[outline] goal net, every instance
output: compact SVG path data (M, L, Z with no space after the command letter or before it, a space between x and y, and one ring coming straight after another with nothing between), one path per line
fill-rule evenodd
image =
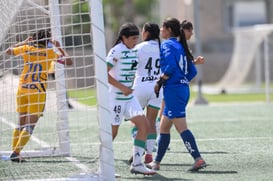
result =
M1 0L0 35L0 149L0 179L7 180L63 180L114 180L114 164L112 144L112 139L107 96L107 72L104 57L106 56L102 5L102 0ZM49 76L45 109L37 124L29 141L21 152L22 157L27 158L27 164L10 162L9 157L12 151L11 143L13 130L18 124L19 117L16 111L16 95L20 74L23 68L23 61L21 56L8 56L4 51L9 47L25 39L40 29L51 29L52 39L59 41L62 48L68 52L73 61L73 65L67 66L57 63L53 69L54 76Z
M273 26L270 24L266 24L264 25L257 25L249 27L240 28L234 29L234 45L232 57L229 66L226 71L222 78L213 86L207 87L205 91L210 92L248 92L252 92L261 91L262 87L261 85L263 77L265 84L270 79L270 75L263 72L268 73L272 70L268 64L267 58L272 56L271 54L273 46L272 42L273 34Z

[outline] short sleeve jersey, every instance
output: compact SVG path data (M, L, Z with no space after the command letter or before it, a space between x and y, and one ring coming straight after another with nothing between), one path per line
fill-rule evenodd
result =
M138 62L135 80L134 82L134 86L141 86L145 87L149 86L153 86L155 85L155 81L159 78L160 74L160 53L159 46L158 42L154 40L149 40L151 41L145 41L137 45L135 48L137 50L137 54Z
M130 88L132 87L135 75L137 64L137 55L136 57L137 50L133 49L128 49L123 43L119 43L110 50L108 54L106 59L107 63L108 66L112 67L109 73L112 77L124 85ZM119 100L129 100L133 98L133 94L132 94L125 96L121 91L121 90L110 84L109 86L110 90L110 92L114 97L114 99Z
M189 63L187 60L186 54L184 49L181 45L177 40L176 38L170 38L162 43L161 46L161 54L160 65L162 73L166 74L169 78L164 85L167 86L172 86L184 84L188 84L191 79L196 75L196 71L195 67L193 63ZM192 75L189 75L189 70L191 70L190 74Z
M52 48L47 49L45 46L36 44L28 44L30 45L26 45L13 48L14 55L22 56L24 61L24 67L20 77L19 83L19 87L18 89L23 92L25 91L30 92L45 92L47 87L46 83L47 79L47 73L49 68L52 61L57 60L58 56L59 55L55 53Z

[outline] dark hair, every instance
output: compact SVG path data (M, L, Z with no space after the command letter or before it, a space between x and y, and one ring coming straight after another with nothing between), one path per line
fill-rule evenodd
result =
M32 39L37 42L39 43L37 44L41 44L45 46L47 45L51 37L51 33L49 29L44 29L42 30L38 30L40 31L36 32L32 35Z
M193 30L193 24L189 21L187 20L183 20L181 24L182 28L185 29L189 30Z
M159 24L147 22L143 25L143 28L144 32L148 32L149 33L147 38L143 41L155 40L157 39L159 43L159 49L160 47L161 42L160 39L160 29L158 25Z
M183 30L183 26L182 22L180 25L179 19L178 21L176 18L168 18L164 20L163 25L166 28L170 28L171 30L171 36L174 37L179 37L179 41L184 48L185 50L188 61L192 61L194 58L189 49L185 35L184 31Z
M114 46L116 45L122 41L122 36L125 36L127 38L131 36L139 35L139 30L137 26L135 24L131 23L126 23L122 25L121 25L119 30L118 37L114 45Z
M178 37L180 34L180 22L175 18L168 18L164 20L163 25L166 28L170 28L171 30L171 36L174 37Z

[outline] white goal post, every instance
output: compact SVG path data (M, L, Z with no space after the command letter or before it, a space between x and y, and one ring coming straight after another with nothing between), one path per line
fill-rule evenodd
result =
M0 19L0 89L0 154L1 158L0 167L0 178L5 180L36 179L66 179L70 178L78 180L82 179L95 180L115 180L115 175L111 127L108 104L108 92L105 42L102 0L1 0L0 5L2 9ZM31 160L29 167L34 168L38 167L42 170L57 170L50 176L42 171L38 174L27 175L26 171L19 170L17 175L1 175L4 171L13 169L11 165L1 166L9 163L9 155L11 151L11 139L13 130L18 121L18 113L16 113L16 93L19 80L19 76L23 66L22 58L5 55L6 48L22 41L39 29L50 29L52 33L52 39L58 40L74 61L72 66L66 66L55 63L55 79L49 79L48 84L46 106L43 116L39 120L31 139L23 149L21 155ZM46 165L40 159L48 159L51 165ZM87 160L95 159L94 163L90 164ZM77 169L67 169L70 164ZM95 102L91 106L90 102Z

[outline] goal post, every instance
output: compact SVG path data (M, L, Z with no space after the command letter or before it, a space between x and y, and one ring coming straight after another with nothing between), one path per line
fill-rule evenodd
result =
M94 46L93 48L95 64L96 80L96 86L98 103L97 108L98 106L99 126L99 137L101 142L100 149L100 165L99 174L106 178L106 180L114 180L115 172L114 167L114 163L112 138L112 134L110 116L109 108L108 106L109 102L107 94L108 94L108 86L107 84L108 80L106 74L107 71L105 59L106 55L106 49L104 32L103 13L102 0L91 0L90 6L90 16L92 20L91 27L92 31L92 35Z
M55 68L56 86L56 100L57 110L59 110L57 113L57 121L56 121L58 132L59 142L60 151L67 155L70 155L69 131L68 115L67 111L66 96L66 85L64 71L64 65L60 64L54 64ZM61 31L60 12L59 5L58 1L54 0L49 0L49 7L50 23L50 27L52 35L52 39L56 40L60 42L60 46L62 46Z
M0 5L5 8L0 13L0 26L3 27L0 31L0 135L0 178L6 180L63 180L115 180L114 160L108 96L107 69L105 60L106 56L102 0L1 0ZM73 66L66 66L55 63L55 79L49 78L48 83L46 103L45 109L35 128L30 140L20 153L30 161L22 167L18 167L10 162L11 144L12 132L18 121L18 114L16 110L16 93L19 81L19 77L23 67L22 57L16 56L7 56L5 52L6 48L24 40L38 30L51 28L52 39L59 41L61 45L68 53L73 61ZM1 175L8 172L13 173Z

